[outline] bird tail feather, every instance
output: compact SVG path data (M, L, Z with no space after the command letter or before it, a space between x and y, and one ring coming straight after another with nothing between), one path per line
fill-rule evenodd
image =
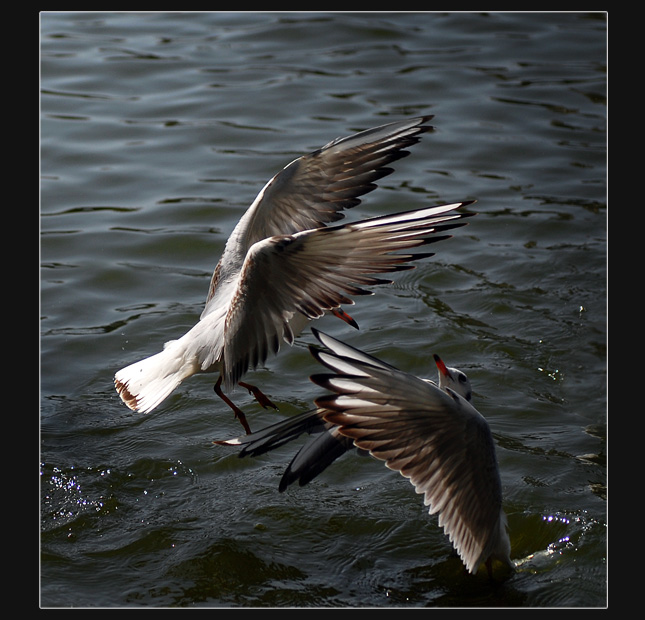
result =
M174 346L177 341L171 341L157 354L137 362L118 371L115 375L114 381L116 390L125 404L134 411L145 413L152 411L175 390L184 379L198 372L198 366L185 359L180 347Z

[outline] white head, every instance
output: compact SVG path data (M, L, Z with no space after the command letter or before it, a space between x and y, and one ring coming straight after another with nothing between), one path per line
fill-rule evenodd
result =
M461 396L467 401L470 402L472 398L472 390L470 382L465 373L455 368L450 368L446 366L439 356L435 354L434 359L438 369L439 385L440 389L444 389L449 388Z

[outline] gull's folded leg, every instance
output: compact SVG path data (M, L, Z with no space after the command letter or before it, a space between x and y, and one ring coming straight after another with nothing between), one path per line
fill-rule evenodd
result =
M239 382L238 385L248 390L250 394L252 394L261 406L264 408L270 407L278 411L278 407L257 387L244 382Z
M240 409L222 392L221 386L222 380L221 375L214 387L214 390L219 397L232 409L236 417L240 422L244 428L247 434L251 434L251 430L249 425L246 419L244 412Z

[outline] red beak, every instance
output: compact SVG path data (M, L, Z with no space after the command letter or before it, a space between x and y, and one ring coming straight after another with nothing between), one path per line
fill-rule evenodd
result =
M341 308L335 308L331 310L332 314L344 321L353 327L359 330L359 327L355 320Z
M448 369L445 365L444 363L439 356L435 354L433 357L438 368L442 375L446 377L451 377L450 373Z

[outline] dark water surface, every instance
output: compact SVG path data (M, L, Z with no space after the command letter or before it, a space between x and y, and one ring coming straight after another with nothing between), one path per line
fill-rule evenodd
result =
M601 607L606 604L607 559L606 464L606 16L580 13L531 14L45 13L41 14L41 477L40 605L47 607L218 606ZM474 386L476 406L489 421L496 440L516 573L492 585L484 573L470 577L408 481L374 460L349 453L309 486L277 493L278 479L300 442L257 459L239 459L234 449L213 445L211 440L239 435L241 426L213 393L213 376L192 377L151 415L134 414L122 404L112 386L114 371L156 351L191 327L201 313L211 274L230 231L263 184L288 162L340 135L416 114L435 114L435 128L349 216L350 220L449 201L477 199L477 217L436 248L437 255L351 308L359 333L331 317L316 326L413 373L433 377L432 352L467 372ZM293 346L247 377L279 404L280 412L264 411L242 390L234 394L255 430L308 408L321 391L307 379L318 370L306 347L314 338L307 329Z

